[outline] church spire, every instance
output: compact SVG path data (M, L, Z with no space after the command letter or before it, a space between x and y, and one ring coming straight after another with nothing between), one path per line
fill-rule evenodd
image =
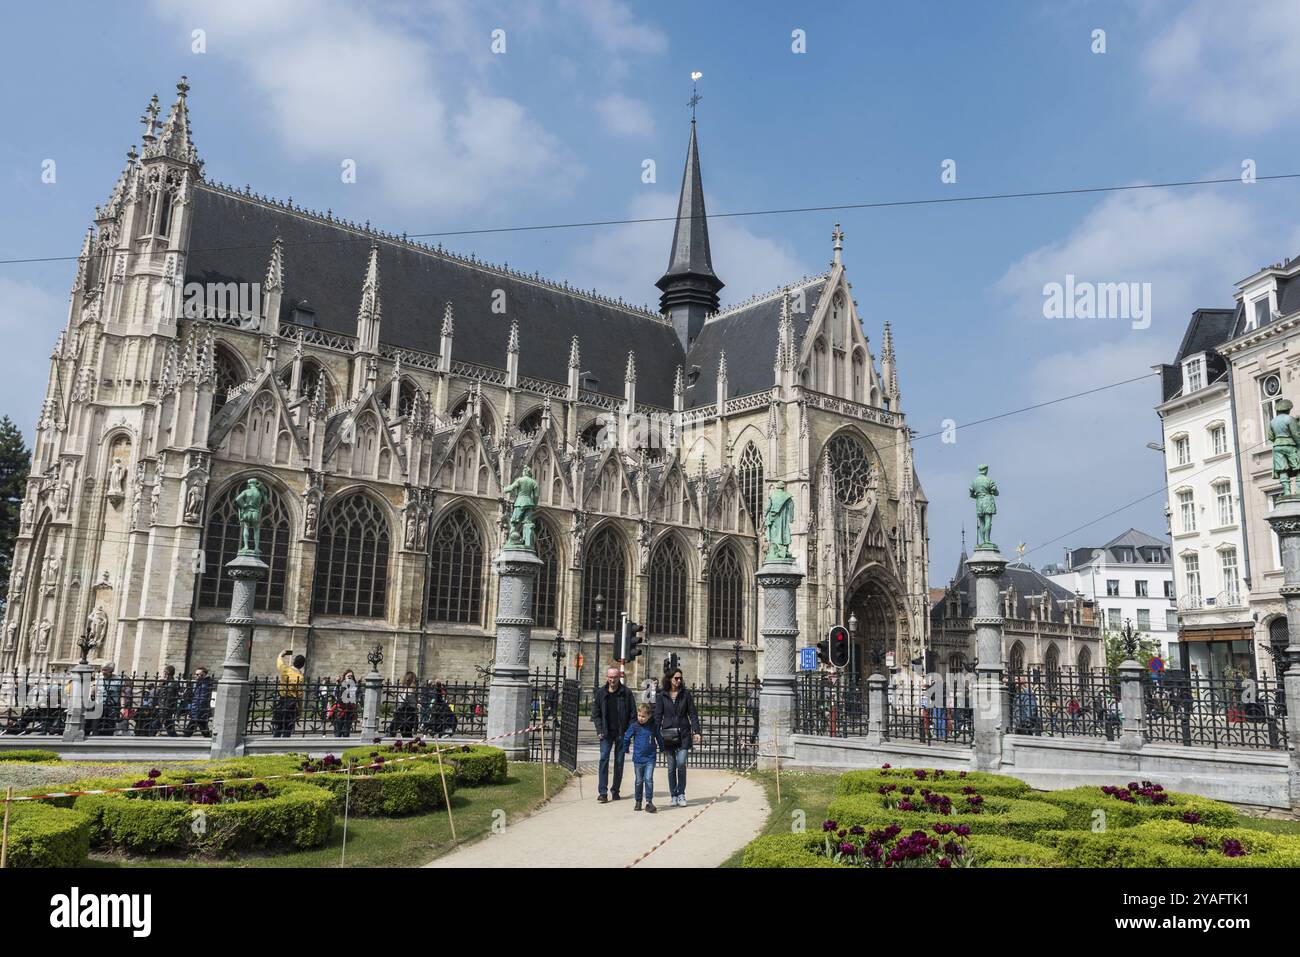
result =
M151 101L150 108L146 113L148 120L146 125L144 158L163 156L198 167L199 163L197 149L192 140L186 99L189 88L186 75L177 83L177 98L170 111L169 115L156 139L152 139L153 124L157 116L156 104Z
M379 343L379 331L382 315L379 269L379 248L377 242L372 242L364 280L357 320L358 349L362 351L377 352Z
M670 315L684 348L697 336L707 315L719 309L718 293L725 285L713 272L695 122L693 117L681 188L676 222L668 269L655 285L661 290L660 310Z

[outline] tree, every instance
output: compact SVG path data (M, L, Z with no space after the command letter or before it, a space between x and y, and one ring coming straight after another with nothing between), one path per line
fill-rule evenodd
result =
M14 551L21 521L21 506L26 493L27 478L30 470L31 454L20 431L7 415L0 418L0 603L6 601Z
M1120 631L1106 630L1103 635L1108 670L1113 674L1118 674L1120 666L1128 657L1124 636ZM1150 659L1159 655L1159 643L1147 634L1137 634L1137 649L1134 659L1144 666Z

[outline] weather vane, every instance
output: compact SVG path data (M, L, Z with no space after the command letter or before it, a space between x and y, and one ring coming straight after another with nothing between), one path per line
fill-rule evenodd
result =
M694 71L691 75L693 86L693 94L688 103L692 110L692 121L694 124L696 117L696 107L698 103L702 98L702 95L698 94L697 87L698 80L703 76L702 72Z

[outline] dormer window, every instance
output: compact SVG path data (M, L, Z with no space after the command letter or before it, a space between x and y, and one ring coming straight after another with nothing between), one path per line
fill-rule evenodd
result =
M1200 390L1204 385L1204 359L1201 355L1187 360L1184 364L1184 393L1188 394Z
M297 303L292 307L290 321L295 324L310 327L316 327L316 315L314 310L305 299Z

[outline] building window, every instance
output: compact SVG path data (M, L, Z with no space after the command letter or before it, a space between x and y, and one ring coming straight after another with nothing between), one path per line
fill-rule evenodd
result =
M763 523L762 512L762 496L764 485L764 470L762 456L753 443L748 442L739 462L738 477L743 499L749 511L751 519L756 528L761 527Z
M1231 526L1235 521L1234 506L1231 486L1230 482L1224 481L1214 485L1218 523L1220 527Z
M1025 671L1024 650L1024 645L1018 641L1011 648L1009 656L1010 671L1014 673L1022 673Z
M587 550L584 562L581 621L584 629L593 630L597 628L608 629L610 621L625 609L626 580L626 558L619 535L608 525L596 535ZM598 618L595 602L596 596L602 596L604 604L604 613Z
M202 607L227 609L231 607L234 581L225 573L225 564L235 558L240 546L240 524L234 498L245 488L246 480L241 479L232 483L209 513L204 542L204 569L200 580L199 599ZM262 509L260 540L262 557L269 567L268 577L256 584L254 607L258 611L283 612L291 530L288 512L278 492L266 482L262 482L261 487L266 499Z
M555 628L557 613L559 574L559 551L547 521L536 520L534 530L537 555L542 562L533 597L533 615L535 627L542 628Z
M1135 595L1138 597L1148 597L1149 590L1147 581L1143 580L1137 580L1135 583Z
M483 576L483 542L476 523L467 508L458 507L443 518L432 535L429 580L428 613L430 621L456 623L481 623Z
M1196 528L1193 490L1183 490L1176 493L1179 506L1180 528L1182 532L1194 532Z
M388 523L381 506L363 493L354 493L332 503L326 513L320 530L316 588L316 611L323 614L371 618L386 617L387 578L390 538Z
M1050 674L1055 674L1060 672L1060 656L1058 647L1054 644L1050 644L1048 648L1045 657L1045 661L1046 671Z
M1137 609L1137 627L1139 631L1145 632L1149 632L1151 628L1150 609L1140 609Z
M215 381L211 409L211 413L214 417L226 403L228 391L245 380L240 362L226 349L218 344L214 351Z
M1240 595L1236 548L1226 548L1220 551L1220 558L1226 605L1235 606L1240 604Z
M1193 554L1184 556L1185 585L1184 593L1188 608L1201 607L1201 586L1198 556Z
M1163 587L1164 597L1171 599L1175 597L1172 579L1163 581Z
M1186 436L1181 436L1174 439L1175 466L1181 466L1190 464L1191 460L1190 451L1190 439Z
M712 641L731 642L743 639L743 579L740 563L733 547L724 544L715 552L709 567L708 626L708 636Z
M1261 405L1262 423L1266 432L1269 424L1276 414L1275 404L1277 400L1281 398L1281 387L1279 374L1269 374L1260 379Z
M1166 630L1173 632L1178 630L1177 612L1171 608L1166 611Z
M1107 625L1109 629L1117 631L1121 628L1121 613L1120 609L1115 608L1111 608L1107 610Z
M834 483L837 497L843 504L850 506L860 503L865 496L871 481L871 466L863 446L856 438L846 433L839 433L828 443L826 453Z
M1120 582L1117 580L1107 580L1107 597L1118 597L1120 594Z
M1186 361L1184 365L1184 393L1186 394L1200 390L1203 386L1204 359L1200 356Z
M1228 450L1226 436L1226 428L1221 425L1217 425L1210 428L1210 436L1211 454L1216 456L1226 454Z
M668 536L655 549L650 562L647 630L651 636L683 636L687 635L686 610L686 590L687 574L685 558L676 539Z

